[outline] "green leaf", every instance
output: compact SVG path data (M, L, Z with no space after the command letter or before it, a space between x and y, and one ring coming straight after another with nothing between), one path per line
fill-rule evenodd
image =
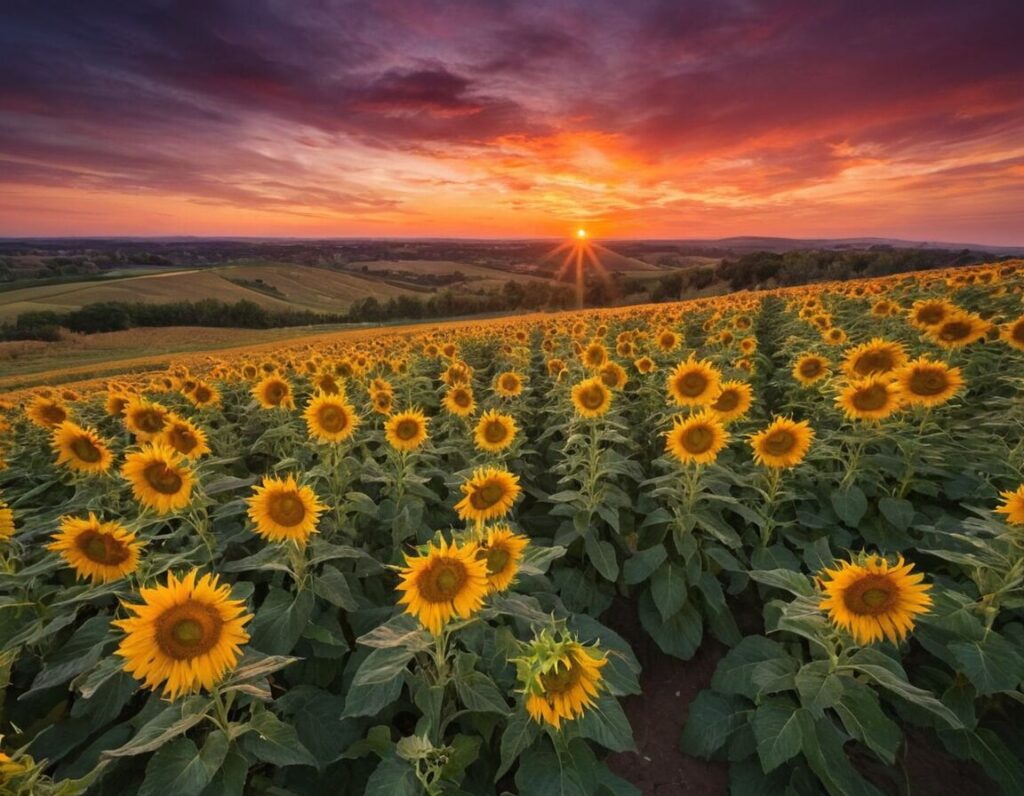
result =
M615 697L603 695L575 722L575 728L581 737L595 741L606 748L616 752L636 751L636 747L629 721Z
M664 623L668 621L687 603L688 595L687 585L684 568L680 564L669 561L664 561L651 577L651 595Z
M54 654L48 657L43 668L32 682L31 691L48 688L64 682L94 666L99 661L110 633L110 617L104 614L92 617L83 623L63 646Z
M312 614L314 599L311 591L302 591L295 595L277 587L272 587L266 598L257 611L252 623L252 634L251 645L256 649L272 655L287 655L293 650Z
M567 552L567 548L558 545L546 547L535 544L531 542L524 554L519 570L520 574L537 576L545 574L548 570L552 562L564 556Z
M884 761L891 765L895 763L895 756L902 737L899 727L882 710L878 696L871 688L852 679L853 678L840 678L843 690L835 709L848 733L871 749Z
M889 497L882 497L878 504L880 512L897 530L906 530L912 523L915 512L913 504L905 499Z
M691 755L709 758L726 744L733 733L748 722L747 703L739 697L717 693L706 689L701 691L690 705L681 740L683 751Z
M879 790L862 778L850 762L843 750L843 739L829 718L814 720L809 712L803 711L797 717L800 725L802 750L808 764L831 796L882 796Z
M229 742L223 731L217 730L209 734L201 752L197 749L193 741L187 738L178 738L159 748L146 765L145 778L139 790L139 796L163 796L168 793L177 796L198 796L211 781L223 763L228 750Z
M991 730L984 728L976 731L962 730L943 730L940 734L945 747L960 758L968 758L978 762L985 774L997 783L1005 794L1017 794L1024 793L1024 765L1016 754Z
M228 752L223 763L210 783L202 792L202 796L243 796L248 775L249 761L237 748L229 748Z
M351 592L349 584L344 574L330 565L319 575L313 579L313 592L333 605L348 611L352 611L358 609L358 602Z
M783 569L774 569L772 570L755 570L748 572L751 578L761 583L788 591L796 596L811 596L814 592L813 586L807 576L795 571Z
M1015 690L1024 678L1024 659L1008 641L995 632L990 632L982 641L968 641L950 644L949 648L966 676L976 688L979 695Z
M364 796L419 796L422 790L416 777L412 764L392 753L380 762L367 781L364 792Z
M386 707L397 701L404 685L404 678L396 677L389 681L373 685L350 688L346 699L344 717L373 716Z
M831 496L831 503L836 513L845 524L852 528L857 527L867 511L867 499L863 491L858 486L851 486L844 492L834 492Z
M429 632L422 628L416 618L406 613L401 613L369 632L356 639L359 644L376 648L405 647L413 651L425 651L431 647L431 638Z
M531 745L538 735L538 725L530 717L522 706L512 712L501 738L500 745L500 766L494 778L496 782L509 770L521 754Z
M623 578L624 582L631 585L641 583L649 577L667 557L667 552L663 544L658 544L637 552L625 561L623 567Z
M138 732L132 740L123 746L103 752L103 758L130 756L151 752L165 745L169 741L181 735L204 719L211 702L208 698L201 696L194 696L169 706L140 728Z
M574 739L566 743L564 739L558 738L559 747L555 748L546 737L542 736L538 743L521 756L515 781L520 793L532 796L593 796L597 789L598 765L593 753L584 740Z
M472 711L506 714L510 711L507 702L490 677L477 670L465 673L459 673L455 678L456 691L461 702Z
M703 637L703 619L692 603L687 603L667 621L663 621L649 590L641 595L638 606L641 623L663 652L685 660L691 658L695 653Z
M802 741L799 719L799 715L804 712L802 708L797 708L787 700L771 699L758 706L754 715L752 724L757 744L757 750L764 772L769 772L800 752Z
M830 672L830 663L826 661L814 661L803 666L796 675L795 683L802 707L808 710L815 718L820 718L824 714L824 710L835 706L843 692L843 686L841 678Z
M719 662L712 679L712 687L721 693L742 695L752 700L756 699L760 689L754 681L754 674L758 667L766 661L779 660L791 660L784 647L773 641L761 636L747 636Z
M867 647L851 656L850 664L838 668L845 669L852 669L863 674L884 688L906 700L933 713L943 719L953 728L959 728L963 726L955 714L930 692L912 685L906 680L906 676L899 664L894 664L900 674L895 673L892 666L882 665L876 662L865 663L864 660L876 660L863 654L872 651Z
M295 727L282 721L273 713L268 710L264 710L253 717L249 725L254 732L243 736L243 742L247 750L259 759L277 766L302 765L317 766L317 761L299 740Z
M390 682L406 670L409 662L414 657L414 652L405 647L391 647L374 649L361 664L354 679L353 688L357 688Z
M586 554L597 570L606 580L614 582L618 578L619 569L614 546L608 542L597 538L593 529L590 529L584 539Z

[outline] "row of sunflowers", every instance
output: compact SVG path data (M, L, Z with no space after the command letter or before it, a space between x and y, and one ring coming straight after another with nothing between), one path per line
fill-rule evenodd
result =
M907 736L924 739L944 755L971 761L1005 793L1024 792L1024 761L1014 741L1024 699L1024 408L1024 263L1003 264L645 306L333 340L175 362L165 371L12 394L0 419L0 666L2 676L0 788L22 794L428 793L627 794L638 790L614 773L613 755L636 749L621 699L642 693L632 624L663 654L688 660L707 642L727 648L711 682L690 707L681 742L685 752L727 762L736 793L874 794L899 791Z

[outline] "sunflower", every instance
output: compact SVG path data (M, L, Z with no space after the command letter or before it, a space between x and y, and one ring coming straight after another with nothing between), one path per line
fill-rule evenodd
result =
M105 403L105 409L108 415L112 417L119 417L123 415L133 396L118 390L110 390Z
M832 327L823 332L822 337L823 341L831 345L842 345L846 343L848 339L846 332L842 329L838 327Z
M307 427L309 437L324 443L339 443L347 439L352 435L359 424L359 419L353 406L347 403L343 395L337 394L319 393L310 401L303 414Z
M608 361L599 371L598 376L606 386L613 390L619 390L625 387L628 380L627 374L624 368L614 361Z
M901 556L893 567L883 557L871 555L858 562L843 561L836 570L826 568L820 578L823 594L819 607L827 613L832 623L850 633L858 644L865 645L887 638L895 643L901 640L913 629L915 617L926 612L932 602L928 592L932 586L922 583L923 573L912 574L913 564L905 564Z
M677 417L671 429L665 433L666 441L665 450L684 464L691 463L702 464L713 462L728 442L730 436L725 430L721 420L717 414L708 410L704 410L687 418Z
M659 331L656 337L656 343L659 350L666 353L674 350L679 346L681 339L679 335L670 329L665 328Z
M198 571L194 569L180 579L168 572L166 584L140 590L141 604L122 602L123 607L134 615L112 623L126 633L116 653L124 659L123 670L144 681L145 687L155 690L163 683L163 695L172 700L181 695L196 692L202 687L209 690L237 665L243 645L250 639L244 627L252 617L242 601L230 599L230 586L218 584L218 576L209 574L198 577Z
M723 423L728 423L744 416L749 410L752 403L752 389L748 383L741 381L725 381L721 383L718 396L709 408Z
M339 381L340 378L328 372L324 372L313 378L312 383L315 390L328 395L339 396L344 396L346 391L343 379Z
M216 406L221 402L221 396L216 387L204 382L197 382L193 388L186 394L189 400L198 408L204 408Z
M836 398L836 402L850 419L863 420L878 420L889 416L899 408L901 401L900 385L891 379L880 376L873 376L851 382L844 387Z
M1024 315L1016 320L1004 326L1001 333L1002 339L1010 346L1018 350L1024 350Z
M5 501L0 500L0 541L9 539L13 536L15 531L13 510L9 507Z
M385 432L387 440L394 449L401 451L412 451L420 447L427 438L427 430L428 420L422 411L413 409L392 415L385 424Z
M842 367L844 372L851 378L862 378L875 374L883 374L888 373L902 366L907 360L905 349L902 343L885 340L881 338L875 338L869 342L855 347L846 353Z
M950 313L955 311L955 307L946 300L942 299L922 299L914 302L909 312L909 320L912 325L922 331L926 331L942 323Z
M168 409L159 403L151 402L141 397L134 397L124 410L124 422L126 427L135 437L137 441L143 443L152 441L163 431L170 413Z
M492 592L504 591L509 587L517 572L525 549L530 541L527 537L514 533L508 526L500 525L489 530L485 539L478 544L476 558L486 561L488 586Z
M393 394L389 391L380 391L370 393L372 406L375 413L385 415L390 415L392 411L394 400Z
M291 386L287 379L276 375L269 375L262 380L253 388L252 393L262 408L269 409L280 408L293 410L295 405Z
M490 452L500 452L512 444L518 431L516 421L511 415L499 413L495 410L490 410L481 416L475 430L475 445L482 450Z
M517 397L523 392L523 377L518 373L514 371L508 371L498 375L495 380L494 387L496 392L503 397Z
M602 416L609 410L612 400L612 392L599 377L594 377L574 385L571 392L571 399L577 413L584 418L596 418Z
M796 421L783 417L777 417L767 428L752 435L750 441L756 463L775 469L783 469L793 467L802 461L809 449L815 433L810 427L808 421Z
M448 412L456 416L467 417L472 415L476 409L476 405L472 389L468 386L462 385L458 385L448 389L443 400L443 405Z
M516 659L518 677L523 687L526 709L535 722L548 724L559 730L562 720L571 721L584 714L586 709L593 707L595 698L604 686L601 670L607 663L607 658L597 647L581 645L576 639L564 634L558 639L547 631L542 631L528 646L523 657Z
M606 349L602 343L594 341L583 350L581 357L584 367L590 370L597 370L604 366L608 360L608 354Z
M656 369L656 364L649 356L642 356L634 361L634 365L639 373L647 375Z
M449 544L442 538L438 547L430 542L419 556L405 556L406 566L400 570L401 581L396 588L403 593L398 602L404 605L406 613L416 617L432 634L439 635L447 622L457 616L467 620L481 608L488 591L487 560L477 558L477 547L473 542L465 545Z
M521 490L518 476L502 469L488 467L475 470L471 478L459 487L465 497L454 506L460 520L474 520L477 524L505 516L511 509Z
M679 363L668 377L667 382L668 394L677 405L710 405L717 397L720 388L721 374L706 360L697 361L692 354L687 360Z
M69 412L60 400L41 395L35 397L25 410L26 417L34 424L45 429L54 429L69 418Z
M113 462L113 455L107 444L93 429L81 427L70 421L64 421L53 431L52 446L58 456L57 465L67 465L71 470L92 475L108 472Z
M959 368L949 366L945 363L930 360L923 356L910 362L895 372L895 378L900 387L903 403L929 407L941 405L951 399L965 384Z
M995 509L996 512L1007 515L1006 522L1013 525L1024 525L1024 485L1022 485L1015 490L1001 492L1000 495L1003 499L1003 503L999 507ZM2 520L0 520L0 527L2 527Z
M190 501L194 478L192 471L183 463L181 453L159 442L144 445L140 450L127 454L121 473L131 484L135 499L145 507L153 509L161 515L184 508Z
M210 451L205 431L198 427L189 420L172 413L168 417L164 430L158 437L159 441L190 459L197 459L211 452Z
M942 347L951 349L963 347L984 337L990 328L990 324L975 314L960 311L951 314L941 323L928 329L927 335L931 340Z
M59 553L80 579L90 579L95 583L104 583L119 579L135 571L137 567L142 543L134 534L115 521L102 522L90 511L88 518L64 517L60 520L60 529L46 549Z
M307 486L299 486L293 476L288 476L287 480L266 475L259 486L254 487L254 495L247 500L249 518L255 524L255 532L264 539L273 542L291 541L303 546L315 531L319 516L327 507L319 501L313 490Z
M792 375L801 385L808 386L813 384L829 374L829 361L824 357L811 353L800 355L792 370Z

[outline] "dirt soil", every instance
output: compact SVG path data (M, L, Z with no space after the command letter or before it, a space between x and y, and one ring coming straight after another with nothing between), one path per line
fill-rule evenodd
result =
M699 692L708 686L718 661L726 649L714 639L706 638L693 659L684 661L665 655L641 628L633 606L618 602L602 619L630 643L643 668L641 679L642 694L623 699L622 704L633 730L639 752L612 754L607 760L610 769L640 789L642 793L657 796L678 796L682 794L704 794L711 796L728 793L728 767L726 763L708 761L684 754L679 747L681 732L688 715L689 705Z

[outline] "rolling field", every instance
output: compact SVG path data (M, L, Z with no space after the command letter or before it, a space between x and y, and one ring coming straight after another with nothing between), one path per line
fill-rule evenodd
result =
M214 298L227 302L249 300L269 309L326 312L342 312L352 301L369 296L385 299L401 295L417 295L417 291L346 273L290 264L254 263L163 273L154 273L102 281L88 281L24 288L0 293L0 321L12 320L20 313L41 310L64 312L92 303L110 301L156 303ZM230 280L247 280L255 282L258 278L281 296L241 285Z
M211 335L202 350L136 359L137 372L9 394L0 407L0 648L4 785L32 796L287 793L615 796L671 792L864 796L1024 792L1024 401L1024 260L624 308L333 332L239 345Z

